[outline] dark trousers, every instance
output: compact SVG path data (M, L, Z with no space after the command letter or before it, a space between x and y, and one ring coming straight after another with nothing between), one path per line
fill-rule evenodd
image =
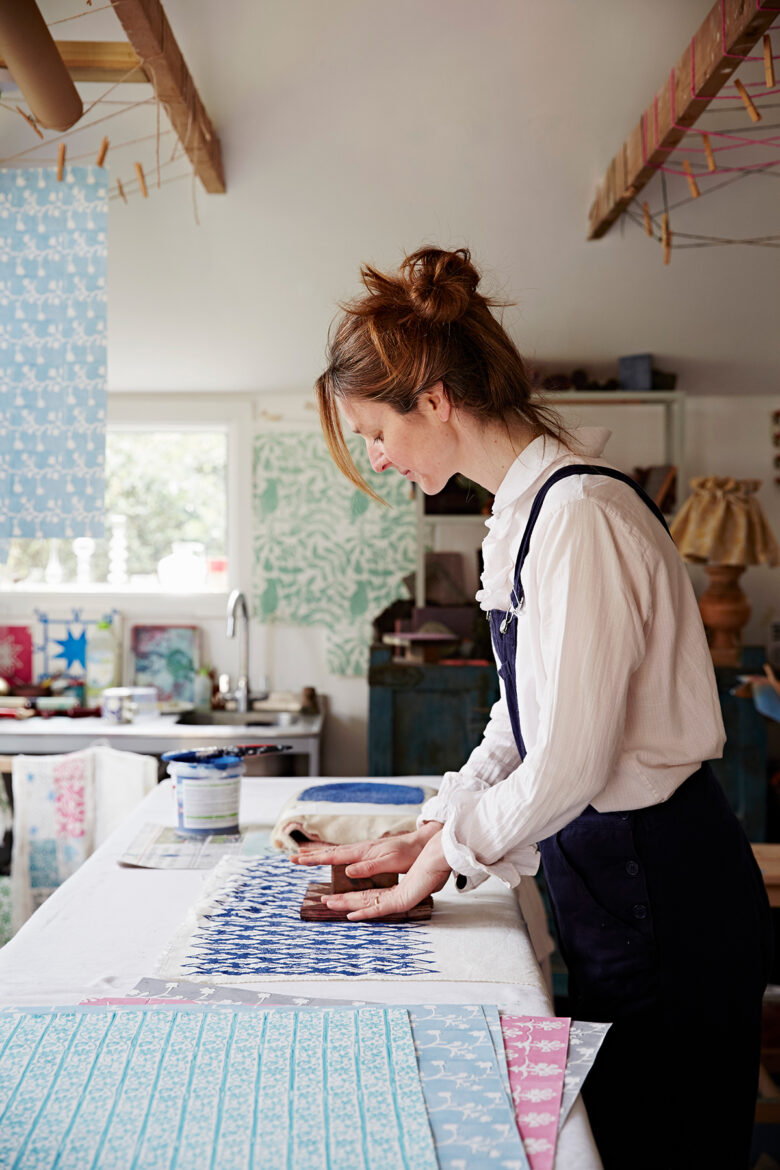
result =
M591 807L540 846L545 877L556 920L561 951L569 969L571 1010L576 1018L613 1022L582 1091L605 1170L742 1170L748 1166L760 1052L761 1002L771 960L771 920L762 879L745 836L708 764L703 766L664 804L627 813L598 813Z

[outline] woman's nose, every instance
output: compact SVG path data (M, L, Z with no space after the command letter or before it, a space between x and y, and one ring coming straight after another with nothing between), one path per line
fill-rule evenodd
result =
M386 456L382 450L369 450L369 459L373 470L380 473L386 470L391 465L390 461Z

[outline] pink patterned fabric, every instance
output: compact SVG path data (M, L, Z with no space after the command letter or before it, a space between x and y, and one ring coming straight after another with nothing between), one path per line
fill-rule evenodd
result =
M79 838L85 836L87 830L85 788L91 777L88 768L88 761L82 756L74 754L57 757L52 770L55 806L56 834L57 838Z
M568 1046L570 1019L502 1015L501 1024L508 1065L509 1078L518 1127L532 1170L553 1170Z

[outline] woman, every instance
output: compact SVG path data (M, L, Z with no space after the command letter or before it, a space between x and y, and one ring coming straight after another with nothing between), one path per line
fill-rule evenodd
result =
M763 885L744 836L706 762L722 753L724 734L710 655L688 576L654 503L600 457L609 432L587 429L567 432L554 414L533 401L523 359L491 310L499 303L479 293L479 275L466 252L424 248L406 258L396 275L363 268L364 293L346 305L331 341L328 366L316 386L325 437L336 464L351 481L376 498L350 458L341 423L365 439L374 471L395 470L431 495L458 471L495 494L478 601L489 617L502 688L482 741L459 772L445 774L438 795L425 806L416 832L363 845L307 850L302 863L349 862L353 877L400 871L404 876L394 889L329 896L324 900L358 922L408 908L443 885L452 871L464 893L493 873L510 887L537 869L537 843L570 978L572 1012L579 1018L613 1022L583 1092L606 1169L747 1167L758 1071L761 998L769 963L769 916Z

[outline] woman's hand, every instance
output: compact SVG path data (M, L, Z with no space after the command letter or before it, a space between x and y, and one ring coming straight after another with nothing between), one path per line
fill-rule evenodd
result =
M377 919L385 915L405 912L415 906L430 894L440 890L445 884L451 871L444 855L441 843L441 822L428 822L423 828L432 825L436 826L411 866L395 887L357 891L341 894L322 895L322 901L329 909L346 910L348 919L354 921ZM377 868L371 872L386 872ZM356 869L357 865L349 868Z
M315 843L302 844L299 853L290 857L293 863L303 865L346 865L349 878L365 878L384 873L407 873L410 869L428 841L442 829L441 822L431 820L412 832L347 845L325 846Z

